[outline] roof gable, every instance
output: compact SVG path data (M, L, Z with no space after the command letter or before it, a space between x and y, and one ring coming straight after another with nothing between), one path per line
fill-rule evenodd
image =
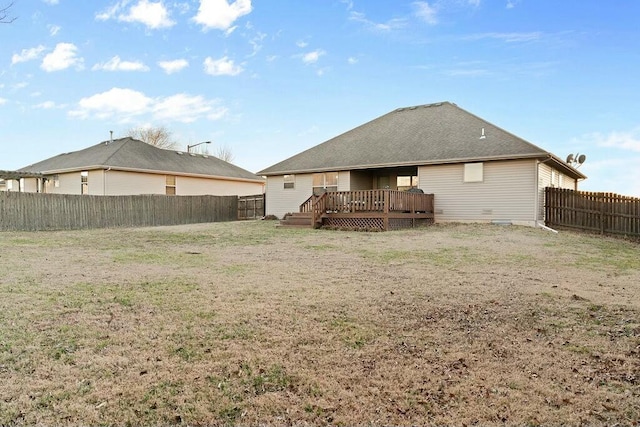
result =
M272 175L330 170L359 169L384 166L419 165L506 159L548 157L550 153L448 102L397 109L263 170L257 173L263 175Z
M40 172L45 174L56 173L71 170L76 170L102 168L112 168L161 173L172 172L178 174L189 174L222 177L247 180L262 180L262 178L244 169L213 156L188 153L179 151L162 149L132 138L127 137L110 141L105 141L82 150L61 154L23 168L19 171Z

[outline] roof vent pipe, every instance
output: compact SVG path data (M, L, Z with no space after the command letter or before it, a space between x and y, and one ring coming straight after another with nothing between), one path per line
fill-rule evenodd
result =
M110 132L110 143L113 143L113 132L112 130L108 131Z

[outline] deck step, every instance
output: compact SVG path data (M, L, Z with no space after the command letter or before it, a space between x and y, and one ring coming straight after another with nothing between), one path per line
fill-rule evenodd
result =
M284 216L279 225L280 227L303 228L310 228L312 223L312 213L289 213Z

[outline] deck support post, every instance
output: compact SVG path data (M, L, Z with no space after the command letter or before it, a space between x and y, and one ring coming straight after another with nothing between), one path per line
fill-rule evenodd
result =
M390 194L389 190L384 191L383 213L384 217L383 216L384 231L388 231L389 229L389 212Z

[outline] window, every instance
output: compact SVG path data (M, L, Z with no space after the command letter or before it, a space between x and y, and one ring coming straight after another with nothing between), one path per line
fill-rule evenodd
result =
M397 176L397 190L401 191L405 191L418 186L418 177L416 176Z
M468 163L464 165L464 182L483 182L483 163Z
M166 176L166 195L175 195L176 193L176 177L174 176Z
M295 175L284 175L284 189L294 189L295 187Z
M317 173L313 174L313 194L318 195L324 193L324 192L337 191L338 187L338 172L330 172L326 173Z
M81 194L84 195L88 194L88 171L82 171L81 174Z

